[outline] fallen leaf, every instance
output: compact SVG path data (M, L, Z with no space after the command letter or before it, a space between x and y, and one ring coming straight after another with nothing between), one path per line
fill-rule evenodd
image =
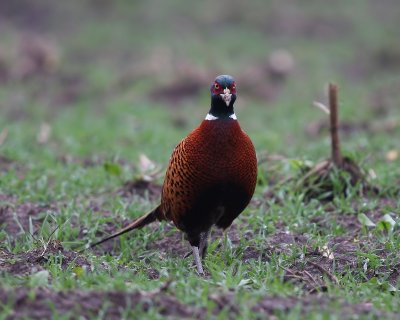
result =
M139 168L142 173L147 173L154 170L156 167L155 163L151 160L144 154L140 154L139 159Z
M375 223L370 220L364 213L360 213L362 214L359 214L357 218L358 218L359 222L364 226L371 227L375 227Z
M37 136L37 142L40 144L44 144L48 142L51 132L51 128L49 124L47 123L42 123L40 127L39 132Z
M334 258L333 252L331 251L330 250L327 245L325 245L321 248L319 248L319 250L322 256L323 256L331 260L335 259Z
M396 223L396 221L392 218L390 214L385 214L382 218L378 223L377 226L378 230L392 232Z
M398 151L396 150L391 150L386 153L386 159L389 161L395 161L398 157Z
M140 178L148 182L152 181L157 178L157 177L160 172L160 167L156 165L156 163L151 160L144 154L140 154L139 159L139 166L138 166L140 173L141 173Z

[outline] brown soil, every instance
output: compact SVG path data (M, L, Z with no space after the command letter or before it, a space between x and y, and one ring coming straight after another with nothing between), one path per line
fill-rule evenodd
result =
M156 309L160 315L171 318L198 319L207 319L207 310L191 305L186 305L182 303L169 293L168 284L159 290L148 293L139 291L129 292L106 292L73 290L56 292L46 288L33 289L21 288L10 290L0 288L0 302L10 307L9 319L20 319L24 318L37 319L52 319L56 314L92 318L104 312L103 317L109 319L120 319L126 309L133 311L137 308L146 311ZM374 308L372 304L368 302L353 304L343 301L333 301L328 297L320 296L290 297L266 296L251 306L252 311L261 317L287 313L297 307L302 315L314 310L320 310L328 314L336 314L345 319L351 318L355 315L366 315L388 319L395 319L395 315L382 312ZM232 318L240 316L240 312L235 301L235 294L230 293L213 294L208 297L215 305L212 314L217 317L222 312Z
M163 235L148 244L147 249L151 251L157 251L161 253L181 257L185 256L190 251L190 247L188 243L185 239L184 234L177 229L173 224L155 222L155 223L145 227L146 232L151 233L163 227ZM106 252L111 252L119 249L119 242L118 238L106 242L93 249L95 253L100 254ZM238 228L244 227L244 225L233 224L228 231L229 240L233 246L238 246L240 241L240 234ZM110 234L120 229L115 226L115 221L106 223L102 228L105 231L98 234L99 239L106 234ZM249 247L244 250L243 259L258 259L260 252L253 247ZM219 251L224 236L222 230L218 229L213 229L211 233L209 242L220 239L221 243L217 248ZM243 236L248 240L251 236L251 232L247 231ZM135 230L129 235L134 237ZM129 223L127 220L123 225Z
M85 266L89 266L89 262L84 258L75 252L65 250L59 241L51 241L50 242L42 245L30 251L14 254L4 249L0 249L0 274L5 272L17 276L21 276L30 274L44 269L43 266L51 257L58 258L61 263L61 268L65 269L73 263L74 265L83 267Z
M0 289L0 301L4 304L11 304L12 312L9 319L53 319L55 314L64 316L69 314L77 319L77 315L86 318L92 318L104 311L102 318L109 319L121 319L124 310L139 308L145 311L156 308L160 314L166 317L177 318L204 318L205 310L182 304L174 297L168 294L162 292L152 293L145 293L137 291L132 293L120 292L108 292L82 291L78 290L57 292L44 288L37 289L33 291L26 288L19 288L11 290Z
M340 315L342 319L353 319L354 315L361 316L361 315L377 317L383 317L389 319L395 319L396 316L392 314L386 314L375 309L371 303L367 302L356 304L351 304L345 301L339 302L339 306L332 306L332 302L330 298L325 296L308 296L300 298L294 297L289 297L285 298L279 297L266 297L257 303L257 305L253 307L253 311L258 313L271 315L278 312L285 313L291 311L298 306L302 314L312 310L320 310L327 314L331 315L333 314Z
M187 79L184 83L182 80L177 83L173 83L167 86L157 89L150 93L150 96L153 100L158 101L172 105L178 105L183 102L199 95L204 88L205 83L196 78Z
M333 222L340 224L346 232L344 236L331 237L324 246L318 245L306 235L297 234L285 231L285 225L277 223L275 233L268 235L262 244L252 245L251 240L255 231L249 229L245 217L233 225L227 232L234 249L239 246L242 239L251 244L236 254L244 263L253 259L267 263L272 255L285 255L294 257L287 264L281 266L284 279L304 289L309 294L302 297L276 297L266 296L252 306L253 311L262 315L284 314L296 308L304 314L317 308L325 312L335 311L344 316L370 314L382 315L379 311L375 310L370 303L352 304L340 301L340 309L335 309L330 305L331 301L320 293L326 291L329 285L340 286L341 277L349 273L354 273L363 282L374 277L386 281L396 288L399 284L400 274L400 256L396 253L389 253L373 233L364 233L356 215L351 213L340 213L333 204L326 204L327 214L322 217L317 216L311 220L323 230L328 229ZM46 289L37 289L32 300L29 289L19 288L11 294L4 289L0 290L0 301L4 301L6 296L15 298L11 318L20 318L27 317L41 319L51 318L53 310L49 305L50 300L59 314L69 312L90 317L101 309L106 300L110 303L104 310L109 319L120 317L123 308L139 305L143 310L156 309L164 316L187 318L195 315L199 318L205 318L206 310L183 304L165 292L148 293L136 292L90 292L76 291L56 292ZM23 276L43 270L50 259L57 259L64 269L73 264L89 270L90 263L76 252L65 250L59 242L51 241L47 244L38 244L37 248L28 252L14 254L4 249L0 249L0 273L7 273L16 276ZM0 195L1 209L0 221L12 238L20 232L20 228L14 219L14 211L24 229L28 227L29 217L33 218L35 229L41 224L40 214L48 210L55 210L55 205L45 206L30 203L18 204L12 196ZM172 225L155 223L145 228L147 233L162 228L162 235L149 244L147 249L175 256L182 257L191 250L181 232ZM370 199L361 199L351 204L355 212L364 212L373 222L378 222L385 212L397 206L397 202L391 199L381 198L376 208L372 210L363 210L363 203ZM212 295L208 298L216 304L213 314L217 315L223 311L234 317L238 316L240 311L236 305L234 294ZM94 249L95 255L119 249L118 238ZM118 225L125 225L125 220L117 224L115 219L102 226L102 232L96 235L100 237L105 233L109 234L119 229ZM374 254L381 263L374 266L366 263L366 257L363 253ZM159 279L160 275L159 271L149 267L147 274L150 280ZM223 233L219 230L212 230L211 241L220 239L222 245ZM112 214L93 203L90 208L106 216ZM150 193L145 185L138 185L143 197ZM78 238L85 238L82 233ZM386 319L392 317L385 314ZM361 271L366 264L366 270Z
M0 172L8 171L13 166L14 162L14 161L4 156L0 155Z
M237 252L238 258L245 262L253 259L267 262L273 254L281 254L292 255L296 257L292 263L284 268L286 280L298 283L311 293L322 291L326 290L326 281L339 285L336 275L343 275L354 270L359 270L363 260L359 253L372 251L387 262L378 268L369 268L365 274L367 278L382 275L389 276L388 281L396 286L400 272L399 266L392 261L398 261L400 257L386 257L384 248L374 236L360 234L362 227L356 215L346 214L340 214L332 208L327 207L328 217L315 217L312 222L318 224L322 229L327 228L335 221L341 225L346 232L346 236L333 237L321 248L306 236L287 232L280 228L276 233L269 235L261 245L250 245L244 248L241 252ZM164 254L182 257L189 252L190 248L182 233L172 225L155 223L147 227L147 233L163 227L163 235L149 243L147 249L151 251L157 251ZM246 222L241 222L232 225L228 232L229 238L234 248L239 246L241 237L251 243L253 231L248 230ZM394 207L395 201L388 199L381 199L377 210L366 211L367 216L376 223L383 215L381 208ZM220 251L223 240L223 234L221 230L213 229L209 241L220 240L221 244L215 249ZM118 250L119 241L115 240L101 246L100 252ZM116 232L115 223L110 222L106 225L107 233ZM153 270L149 270L149 278L157 278L159 274ZM360 201L352 205L359 212Z
M33 234L37 231L40 226L43 219L48 211L54 212L58 211L55 205L45 205L27 202L19 205L14 197L0 194L0 225L7 233L12 238L14 238L21 234L28 233L29 231L29 221L31 218L34 229Z
M142 197L148 197L152 201L158 200L161 195L162 186L153 183L153 182L141 179L135 180L127 181L120 190L123 196L128 197L135 195Z
M3 155L0 155L0 175L2 172L6 172L14 169L16 177L20 179L23 179L26 170L24 165L18 162ZM6 135L5 141L7 140L7 136ZM0 195L0 202L1 200L1 193Z
M357 122L347 121L341 121L338 128L341 135L348 137L354 133L361 132L365 132L369 134L385 133L389 134L395 131L400 125L398 120L389 118L385 118L380 120L370 121L361 121ZM307 134L313 137L317 137L322 135L325 136L329 134L329 125L328 121L324 120L320 120L309 123L305 128ZM383 105L387 102L379 100L380 96L377 95L372 97L371 100L374 99L371 109L376 110L378 114L384 108L388 108Z
M281 267L285 272L285 279L301 285L310 293L313 293L327 290L327 280L334 285L340 285L340 280L335 276L356 272L362 282L363 280L360 273L367 260L362 253L365 253L374 255L383 262L376 268L368 264L363 276L369 279L373 277L378 277L382 276L394 286L398 284L400 272L400 264L396 263L400 260L400 254L391 254L388 256L383 244L382 246L376 238L369 236L343 236L333 237L322 247L317 246L303 236L276 234L267 239L268 244L266 248L267 252L274 253L296 254L293 263L286 267ZM303 249L299 252L299 246ZM258 258L256 254L254 258Z

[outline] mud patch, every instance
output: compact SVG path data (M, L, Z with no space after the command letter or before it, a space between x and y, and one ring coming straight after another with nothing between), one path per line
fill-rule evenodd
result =
M182 103L187 100L193 99L199 95L206 85L204 81L200 81L196 78L192 78L185 81L181 81L177 83L173 83L155 90L150 93L150 98L158 102L167 102L171 105L178 105Z
M0 155L0 174L3 172L7 172L11 170L15 170L15 172L16 176L20 179L22 179L25 173L25 166L18 162L12 159L2 155ZM2 137L0 137L0 146L3 143L7 137L7 133ZM0 136L4 133L0 129Z
M350 274L361 282L365 282L376 277L380 283L388 283L395 288L400 282L400 266L399 262L400 256L398 252L390 252L374 232L362 232L360 224L355 216L346 215L342 216L334 216L331 221L337 220L338 223L343 223L345 228L350 228L350 232L343 236L330 237L326 243L318 243L304 235L295 234L286 232L278 232L267 237L263 244L255 246L251 245L245 248L241 257L243 262L253 259L268 262L272 255L285 255L288 263L280 266L284 272L284 279L301 287L309 293L315 293L328 290L328 282L335 286L340 286L340 279L347 274Z
M341 281L336 276L343 276L350 273L359 278L361 282L367 281L374 277L388 281L391 285L396 286L398 281L400 272L398 262L400 258L399 253L388 253L385 249L384 245L379 243L377 239L370 236L360 237L356 238L348 236L342 236L338 237L332 237L324 246L317 246L311 243L300 242L303 246L303 251L295 258L293 263L286 267L281 267L285 272L284 279L300 285L310 293L314 293L327 290L327 281L338 287ZM296 248L299 242L291 242L289 237L286 242L284 238L281 246L269 249L278 252L283 249L282 252L291 253L295 253L292 248ZM281 237L276 237L277 241Z
M27 202L22 204L17 204L15 197L4 195L0 195L0 224L2 227L11 238L14 238L21 234L27 233L29 230L30 221L32 221L33 233L37 231L46 214L52 212L57 212L56 206L52 204L40 204Z
M161 228L163 228L162 236L152 241L147 245L146 249L150 251L155 251L177 257L183 257L191 250L189 244L185 238L184 234L180 231L171 223L163 223L164 225L157 223L146 226L146 232L151 233L155 232ZM92 249L97 254L101 254L105 252L111 252L114 250L118 250L119 246L119 240L116 238L106 242ZM228 237L232 244L236 246L239 245L240 237L237 225L232 225L228 231ZM111 234L121 229L115 226L115 221L109 221L102 228L102 232L96 235L100 238L106 235ZM222 230L214 228L210 233L209 243L218 239L222 240L224 236ZM245 235L246 239L252 236L247 232ZM155 273L151 270L150 278L154 277ZM121 225L126 225L130 222L126 221ZM217 250L222 246L219 243Z
M184 234L177 229L171 224L168 224L164 230L163 237L154 241L149 244L148 249L151 250L155 250L161 252L165 252L172 255L182 257L186 255L191 249L189 243L185 238ZM240 236L238 230L239 227L235 224L230 227L228 231L228 235L229 239L234 246L238 245L240 241ZM222 230L215 228L210 231L209 243L217 240L221 242L218 246L216 250L220 250L224 236Z
M52 241L47 244L27 252L23 252L15 254L4 249L0 249L0 271L11 274L15 276L24 276L44 269L43 265L49 261L53 257L58 259L61 264L61 268L65 270L69 266L73 263L77 266L90 266L89 262L84 258L75 252L65 250L59 241Z
M395 315L381 312L373 307L372 303L368 302L355 304L351 304L345 301L332 301L331 297L321 296L308 296L300 298L294 297L265 297L252 308L254 312L262 314L274 315L275 314L285 314L298 307L300 312L304 316L308 313L314 311L318 311L330 316L337 315L346 319L353 319L363 315L375 318L376 317L381 318L395 319Z
M138 309L146 312L151 310L167 318L204 319L209 317L208 311L203 307L180 303L165 287L153 292L123 292L119 291L107 292L73 290L57 292L45 288L29 289L20 287L12 290L0 289L0 301L3 305L7 304L10 308L9 318L18 319L26 318L35 319L51 319L60 314L90 318L98 316L101 312L103 317L109 319L120 319L126 310L134 311ZM278 315L284 315L297 308L304 317L311 312L322 312L330 315L334 314L347 319L365 315L379 318L396 319L395 315L383 312L373 307L372 303L368 302L352 304L345 301L323 296L289 297L265 296L251 306L251 311L262 317ZM236 295L233 293L211 294L208 299L215 304L211 312L215 316L228 314L232 319L241 315L240 306L236 302Z
M33 29L38 30L45 30L49 28L50 17L54 10L49 6L42 3L33 3L24 0L18 3L10 2L0 2L0 14L1 20L8 22L24 29L31 30Z
M351 34L354 30L353 22L348 18L336 16L334 17L316 13L307 15L300 7L294 7L287 4L285 5L280 5L272 8L262 23L262 26L268 35L290 36L288 37L310 39L326 41L328 39L332 40L342 36L344 34Z
M119 191L125 197L130 197L134 195L137 195L141 197L148 197L152 201L158 200L161 196L162 186L153 183L153 182L142 179L137 179L139 180L134 180L125 182L123 186Z
M261 261L268 261L272 254L290 253L295 245L297 247L306 245L308 238L302 235L293 234L285 232L279 232L266 238L264 245L260 246L250 246L245 249L243 253L242 260L245 262L252 259L257 259L261 258Z
M94 215L98 217L102 216L102 221L99 226L96 230L94 236L88 237L88 228L81 228L78 235L76 239L82 241L83 241L81 249L86 248L89 250L87 246L120 230L134 220L132 219L125 219L119 216L117 216L111 211L103 209L103 195L99 198L95 197L90 200L88 208ZM117 237L101 244L91 249L95 254L103 254L106 252L112 252L114 249L119 247L119 238ZM74 225L79 225L79 222L77 221L77 217L73 217L69 222ZM90 237L91 241L88 241Z
M168 294L162 292L152 293L145 293L137 291L132 293L120 292L108 292L84 291L78 290L57 292L42 288L32 291L25 288L18 288L12 290L0 289L0 300L3 305L7 304L11 307L10 316L14 319L30 318L31 319L52 319L57 315L63 315L78 316L86 318L91 318L102 314L101 318L110 319L121 319L125 313L124 310L131 309L131 317L133 311L138 308L146 312L151 309L156 309L163 317L180 318L204 318L206 310L182 304L174 297Z
M13 167L14 161L7 157L0 155L0 172L5 172L9 170Z
M372 121L360 121L356 122L352 121L341 121L338 128L340 132L343 136L348 137L355 133L360 132L365 132L369 134L376 134L380 133L389 134L394 132L400 125L398 120L390 118L385 119ZM310 123L305 127L305 131L309 136L316 137L323 135L323 136L327 136L329 132L329 123L324 120L319 120ZM372 108L377 109L384 108L382 105L387 102L378 101L379 97L378 96L370 98L377 100L372 102L373 104Z
M172 225L166 225L163 233L162 237L153 241L149 244L147 248L148 250L157 251L173 255L182 257L191 250L188 242L184 239L184 235L177 229Z
M384 44L377 48L367 51L363 48L354 54L354 58L349 62L344 65L343 70L344 74L352 80L361 81L373 75L375 76L380 73L396 73L400 68L400 46L392 44L386 45Z

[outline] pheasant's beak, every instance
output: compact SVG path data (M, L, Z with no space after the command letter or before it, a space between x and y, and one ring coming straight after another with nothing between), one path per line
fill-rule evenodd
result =
M231 98L232 94L231 94L229 89L227 88L225 88L223 92L225 93L221 94L220 95L222 99L223 99L227 106L229 106L230 102L231 102Z

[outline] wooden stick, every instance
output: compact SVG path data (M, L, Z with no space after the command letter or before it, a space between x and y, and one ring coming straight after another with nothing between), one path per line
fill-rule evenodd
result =
M331 137L332 159L333 163L338 167L342 167L342 157L340 147L340 142L338 134L338 114L337 91L337 86L333 84L329 84L329 95L330 117L330 127Z
M322 272L325 273L334 284L339 285L339 281L335 275L334 275L326 269L321 265L313 262L312 261L308 261L306 262L310 264Z

